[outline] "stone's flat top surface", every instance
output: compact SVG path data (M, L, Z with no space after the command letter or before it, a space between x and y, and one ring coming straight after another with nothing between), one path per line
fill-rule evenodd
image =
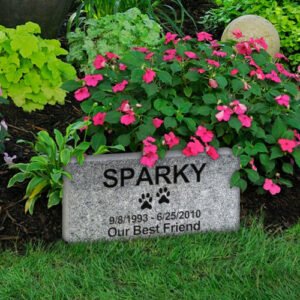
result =
M232 22L228 24L224 31L221 39L222 41L230 39L237 40L231 32L239 28L245 37L238 39L238 41L249 40L251 37L255 38L259 38L264 37L268 45L267 52L273 56L280 51L280 40L279 35L276 29L271 22L262 17L254 15L247 15L236 18Z
M230 149L219 149L220 158L214 161L205 154L188 158L176 151L170 151L164 160L158 161L155 167L150 169L139 164L141 153L117 154L112 154L88 157L83 166L78 166L76 162L72 161L67 170L73 175L73 180L65 180L64 187L63 212L63 238L67 241L88 241L102 239L106 240L125 239L176 234L192 233L210 230L236 230L239 226L239 190L235 188L230 188L230 179L233 172L239 168L239 161L232 154Z

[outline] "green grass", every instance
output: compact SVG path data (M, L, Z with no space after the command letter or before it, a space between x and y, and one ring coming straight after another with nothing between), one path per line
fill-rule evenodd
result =
M241 228L237 233L209 233L178 237L121 242L68 245L61 241L50 248L39 246L29 246L26 255L22 256L9 252L0 253L0 299L105 299L137 299L141 300L162 299L250 299L293 300L300 299L300 245L299 240L300 224L281 235L269 236L263 231L261 223L255 223L249 228Z

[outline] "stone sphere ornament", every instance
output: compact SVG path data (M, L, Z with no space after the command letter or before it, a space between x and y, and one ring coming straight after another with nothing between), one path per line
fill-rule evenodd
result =
M280 40L278 32L275 28L269 21L262 17L254 15L247 15L236 18L232 21L225 29L221 38L222 42L230 39L235 40L242 41L247 40L252 37L253 38L259 38L263 37L268 45L267 51L272 57L280 51ZM243 33L243 37L239 39L235 38L232 32L238 29Z

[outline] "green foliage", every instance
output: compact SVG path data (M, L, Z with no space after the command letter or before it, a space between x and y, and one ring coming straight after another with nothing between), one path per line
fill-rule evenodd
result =
M124 13L118 13L114 15L108 15L97 20L90 19L85 22L84 29L77 28L74 32L68 34L68 38L70 46L70 51L68 57L69 61L80 66L81 70L90 70L92 65L93 60L98 53L113 52L123 55L131 48L135 46L155 47L159 42L161 38L161 28L158 23L149 19L147 15L142 14L137 8L133 8Z
M122 144L129 151L137 151L143 149L144 139L150 136L154 138L158 154L162 159L169 148L164 136L172 132L181 141L174 149L186 149L187 145L197 135L196 130L200 125L213 132L214 138L207 143L199 138L208 154L211 148L230 147L235 155L241 159L241 170L234 174L231 184L246 190L248 182L263 187L265 179L271 179L277 184L290 186L289 176L296 166L300 167L300 135L296 132L300 131L300 103L297 99L299 95L299 75L290 73L287 69L283 70L273 63L271 56L260 47L261 40L243 42L238 44L251 43L251 53L242 54L244 47L239 48L231 41L218 45L218 51L212 51L210 44L193 39L189 41L180 40L162 43L149 61L144 54L138 51L130 51L118 60L102 57L106 64L95 71L102 79L97 86L90 86L86 79L82 82L82 86L75 92L75 99L81 101L81 107L87 117L93 120L86 133L93 140L100 139L108 145ZM282 138L292 144L292 151L285 150L279 143ZM220 119L223 108L231 112L228 120ZM154 127L153 118L158 118L165 123L158 128ZM155 76L147 83L144 77L149 70ZM95 124L94 117L100 113L103 124ZM176 51L173 58L165 60L169 50ZM122 71L118 68L121 63L127 65L127 69ZM85 93L85 99L76 98L81 91ZM126 84L119 90L115 90L122 81ZM282 97L288 99L288 103L282 104ZM236 112L236 104L244 111ZM196 55L197 59L187 58L191 54ZM247 118L246 124L241 120ZM257 72L261 72L259 77Z
M14 175L10 180L7 187L11 187L18 183L22 182L26 180L30 180L27 186L25 197L26 201L25 212L29 211L32 215L34 208L35 202L41 197L42 193L47 192L48 202L48 208L49 208L60 203L62 198L63 177L71 178L71 174L65 171L63 167L67 166L73 156L77 159L78 163L82 164L84 160L84 154L90 145L87 141L80 142L80 138L76 131L89 123L87 122L78 122L68 126L65 136L58 130L54 129L54 139L45 131L41 131L38 133L36 143L31 145L36 155L31 158L29 163L21 163L11 165L11 168L18 169L20 172Z
M263 17L269 20L275 27L279 33L281 41L281 46L284 53L286 53L291 62L292 65L296 66L300 64L300 29L299 25L300 21L300 7L296 0L261 0L263 1L247 0L242 1L236 0L219 1L221 0L215 2L220 6L207 12L200 22L208 32L214 32L219 28L223 28L234 19L240 16L250 14L255 14Z
M74 79L76 74L75 69L70 65L61 61L57 56L66 55L67 51L61 48L58 40L45 40L40 37L40 26L31 22L29 22L24 25L19 26L15 29L6 28L0 25L0 84L5 98L10 97L17 107L21 107L25 111L33 111L37 109L43 109L46 104L53 105L57 103L63 104L65 98L66 92L59 87L66 80Z

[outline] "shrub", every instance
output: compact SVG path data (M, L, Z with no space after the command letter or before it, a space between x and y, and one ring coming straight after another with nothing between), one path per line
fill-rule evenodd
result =
M76 75L75 69L70 65L61 61L58 56L67 54L67 51L61 48L59 41L42 39L39 35L40 31L40 26L31 22L29 22L24 25L19 26L15 29L11 29L0 26L0 83L3 93L3 97L10 97L17 107L21 107L25 111L32 111L38 109L43 109L46 104L53 105L57 103L63 104L65 98L66 92L60 88L61 84L66 80L74 79Z
M234 19L240 16L250 14L255 14L263 17L269 20L275 27L279 33L281 41L281 46L283 51L288 57L292 65L296 66L300 64L300 28L298 25L300 21L300 6L296 1L290 0L261 0L263 1L247 0L242 1L234 0L221 1L219 0L216 3L220 6L207 12L200 22L204 27L206 31L213 32L219 28L223 28L227 25Z
M154 53L144 48L138 48L126 54L120 59L115 55L97 56L94 62L96 70L94 74L86 74L82 82L83 86L76 90L75 99L80 102L86 119L93 121L86 132L91 138L91 145L95 151L101 144L106 145L122 144L129 151L142 150L141 163L150 167L170 149L181 149L184 155L190 156L205 152L214 159L218 158L217 148L225 146L232 148L234 154L240 158L241 169L233 175L231 183L245 191L248 181L260 187L270 188L274 194L273 184L277 193L280 185L292 186L289 176L293 174L295 165L300 166L300 136L297 130L300 130L300 104L297 100L299 75L290 73L280 62L274 64L266 50L267 46L263 38L238 43L234 45L232 40L220 45L210 34L203 32L197 34L197 40L188 36L179 40L175 34L167 33L165 41Z
M91 70L93 60L97 53L114 52L118 52L121 56L132 47L135 46L145 45L147 47L155 47L161 38L161 28L159 24L149 19L147 15L142 14L137 8L133 8L124 13L120 13L113 15L108 15L97 20L90 19L85 22L84 29L77 28L75 32L68 34L68 39L70 46L70 52L68 56L69 61L78 65L83 71Z

